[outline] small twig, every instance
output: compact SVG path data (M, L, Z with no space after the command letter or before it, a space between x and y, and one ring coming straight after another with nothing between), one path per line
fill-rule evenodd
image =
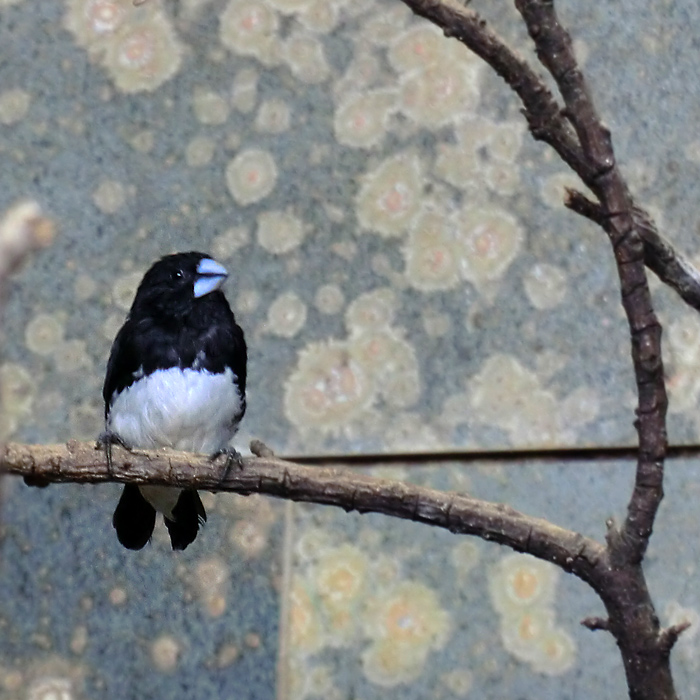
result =
M253 439L250 443L250 449L253 454L258 457L265 458L270 458L274 457L274 451L259 439Z
M587 628L592 631L600 631L598 630L609 631L610 629L610 624L608 618L596 617L588 617L581 620L581 625Z
M566 187L565 192L564 205L568 208L598 225L602 227L605 222L605 217L600 204L592 201L581 192L572 188Z
M659 646L668 655L678 640L681 634L691 627L691 622L686 620L680 623L675 624L661 630L659 637Z
M695 266L669 244L659 233L654 222L646 211L635 205L631 211L638 232L644 243L644 261L646 266L656 274L659 279L670 287L690 306L700 311L700 273ZM601 206L597 203L590 200L578 191L567 188L564 203L566 207L601 226L605 226L605 219Z
M695 266L673 248L659 233L654 222L647 212L635 206L633 213L637 229L644 242L645 263L659 278L663 282L675 290L684 301L700 312L700 273Z

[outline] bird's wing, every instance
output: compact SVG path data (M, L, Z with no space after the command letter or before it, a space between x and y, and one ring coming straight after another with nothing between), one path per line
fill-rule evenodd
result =
M238 379L238 386L242 395L245 396L247 373L247 348L242 329L234 321L234 323L229 335L230 337L227 352L227 365L231 367Z
M208 308L212 316L208 317L209 322L204 332L199 331L193 349L195 355L199 350L204 349L203 368L216 373L223 372L228 366L236 376L236 383L242 395L245 395L247 375L247 349L243 331L238 325L232 312L222 294L221 302Z
M103 396L105 404L105 417L108 413L113 397L134 382L139 369L139 363L137 351L134 342L134 335L131 321L127 320L118 333L111 348L103 390Z

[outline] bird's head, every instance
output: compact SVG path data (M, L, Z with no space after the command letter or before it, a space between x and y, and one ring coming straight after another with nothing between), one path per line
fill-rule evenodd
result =
M219 289L228 274L225 268L208 255L194 251L165 256L152 265L145 275L137 291L131 311L137 310L156 313L160 315L178 317L189 313L198 302Z

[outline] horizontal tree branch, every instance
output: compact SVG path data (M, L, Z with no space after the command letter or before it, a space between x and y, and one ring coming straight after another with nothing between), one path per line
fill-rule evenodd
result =
M28 483L35 485L63 482L84 483L118 482L140 484L156 484L212 491L228 491L243 494L260 493L280 498L340 507L347 511L374 512L443 528L455 533L475 535L554 563L595 586L599 578L597 571L605 561L605 546L576 532L556 526L545 520L523 514L507 506L478 499L467 495L441 491L406 483L381 479L347 468L309 467L275 458L263 444L254 440L250 449L262 456L244 458L242 470L234 467L227 474L224 460L212 461L205 456L167 450L127 451L118 447L113 447L113 468L110 474L103 451L91 443L71 441L64 445L34 445L7 443L0 454L0 472L23 476Z

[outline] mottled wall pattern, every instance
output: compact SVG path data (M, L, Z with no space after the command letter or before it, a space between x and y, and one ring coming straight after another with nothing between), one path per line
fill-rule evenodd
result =
M515 100L472 54L411 14L398 0L151 0L137 7L128 0L0 1L0 212L33 200L54 220L58 238L16 278L6 311L0 371L0 434L11 439L42 442L93 437L102 429L101 384L111 341L123 321L143 272L160 254L195 248L213 253L232 273L226 289L250 345L249 410L236 444L260 436L281 454L404 453L633 444L634 393L626 334L608 245L601 232L562 209L564 187L578 184L570 173L528 135ZM254 499L209 495L210 521L196 547L174 556L158 535L142 554L120 550L110 526L114 488L53 487L41 492L9 481L3 486L0 534L0 698L195 697L279 698L561 697L562 687L612 698L624 693L614 649L577 626L598 605L579 585L542 563L481 543L403 523ZM681 250L700 261L694 204L700 169L696 80L697 10L689 0L656 8L625 0L614 7L558 2L635 193ZM501 500L600 537L604 519L623 508L631 465L493 465L476 468L455 464L377 468L382 474ZM656 284L671 397L670 440L694 444L700 436L700 320ZM697 558L691 541L674 542L679 527L696 525L680 494L697 492L700 476L690 463L669 487L665 548L654 544L649 565L666 622L699 615L691 562L676 579L669 574ZM531 57L528 41L510 4L473 2L510 43ZM697 640L692 630L679 645L677 667L684 697L697 698ZM582 512L577 497L584 491L591 511Z

